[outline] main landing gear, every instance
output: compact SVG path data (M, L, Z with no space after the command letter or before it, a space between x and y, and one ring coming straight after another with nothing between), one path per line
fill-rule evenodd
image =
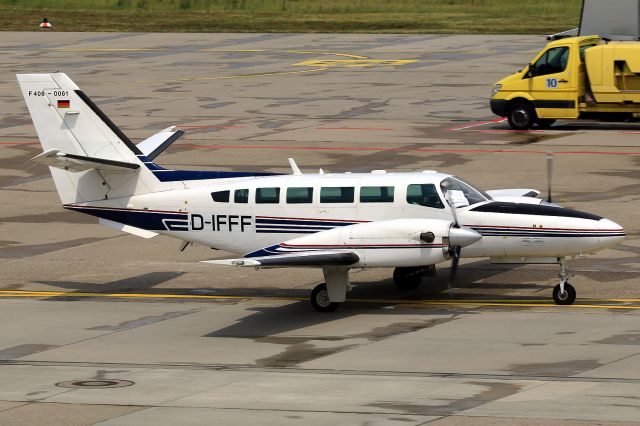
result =
M346 298L346 294L351 288L348 278L349 266L325 266L322 268L326 283L322 283L316 286L311 293L310 302L314 309L319 312L334 312Z
M570 305L574 303L576 296L576 291L574 287L570 283L569 285L568 279L574 275L569 272L566 263L566 258L559 258L558 262L561 266L560 277L560 283L554 287L553 292L553 298L555 303L559 305Z
M419 287L424 276L435 276L436 272L435 265L426 265L428 266L410 267L395 267L393 275L394 284L401 290L413 290Z
M331 302L327 288L326 283L321 283L313 289L311 294L310 301L314 309L319 312L333 312L339 307L340 303L336 302Z

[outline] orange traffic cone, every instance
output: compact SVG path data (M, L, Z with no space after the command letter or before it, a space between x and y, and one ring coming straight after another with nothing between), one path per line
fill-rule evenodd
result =
M51 23L49 22L47 18L43 18L43 20L41 24L39 26L40 29L51 29L52 27Z

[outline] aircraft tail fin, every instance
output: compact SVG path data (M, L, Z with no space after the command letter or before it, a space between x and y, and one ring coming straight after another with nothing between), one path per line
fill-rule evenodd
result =
M63 204L94 201L153 192L159 189L161 184L143 164L143 153L91 100L65 73L51 73L47 74L18 74L17 78L44 152L33 159L51 166L51 172Z

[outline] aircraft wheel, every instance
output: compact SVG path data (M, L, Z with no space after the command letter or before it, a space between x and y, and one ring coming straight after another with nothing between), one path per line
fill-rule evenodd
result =
M548 129L554 124L556 120L554 119L537 119L536 123L538 126L539 127L543 129Z
M521 102L517 102L511 106L508 111L508 122L512 129L519 130L527 130L532 127L536 120L536 111L530 103Z
M556 285L553 290L553 298L555 303L559 305L569 305L573 304L576 298L576 291L574 287L570 284L567 281L564 286L564 290L565 290L564 294L561 294L560 289L560 284Z
M311 294L310 301L314 309L319 312L332 312L336 310L341 303L330 301L328 291L325 283L321 283L314 288Z
M424 272L424 267L396 267L393 274L393 279L395 284L399 289L404 290L412 290L417 288L420 286Z

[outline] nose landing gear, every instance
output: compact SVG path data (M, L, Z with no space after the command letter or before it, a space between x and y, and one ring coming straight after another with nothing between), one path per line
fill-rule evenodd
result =
M576 290L567 280L574 275L569 272L566 262L566 258L559 258L558 263L560 264L561 268L559 276L560 278L560 283L553 288L553 298L555 303L559 305L570 305L574 303L576 296Z

